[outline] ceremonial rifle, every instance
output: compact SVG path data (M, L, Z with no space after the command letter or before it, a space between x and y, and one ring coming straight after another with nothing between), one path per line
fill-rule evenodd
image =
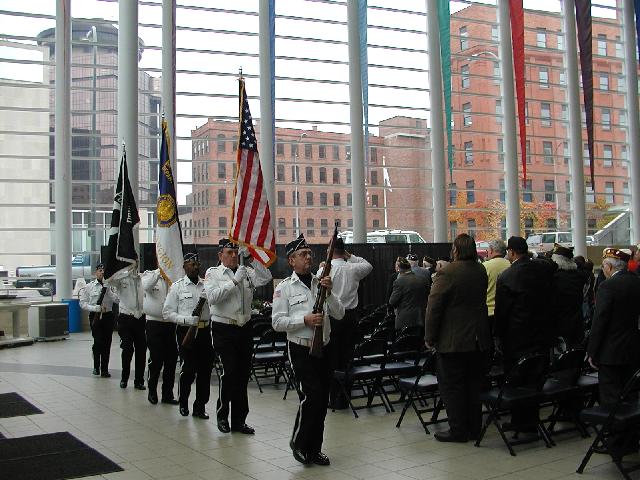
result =
M181 347L184 349L190 347L193 342L195 338L198 327L197 325L193 325L195 326L190 326L181 343ZM197 304L192 313L192 316L200 317L204 306L207 299L203 297L200 297Z
M100 295L99 296L97 302L97 306L101 307L107 290L107 286L102 286ZM99 312L90 312L94 314L93 316L92 314L92 319L95 323L96 322L100 321L102 316L102 310L101 308Z

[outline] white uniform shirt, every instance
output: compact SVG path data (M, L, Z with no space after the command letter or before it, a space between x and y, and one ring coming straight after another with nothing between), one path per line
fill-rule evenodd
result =
M102 308L96 304L102 291L103 285L96 279L89 283L81 290L80 297L80 305L82 309L91 312L100 312ZM112 310L113 303L118 303L118 297L116 291L110 286L105 285L107 289L101 305L104 306L106 312L111 312Z
M359 282L363 279L373 270L373 266L364 258L351 255L347 261L341 258L332 260L331 267L330 276L332 280L332 295L336 295L339 298L345 309L353 309L357 307L358 303L358 292ZM317 275L319 278L323 269L319 269Z
M251 317L251 305L255 288L265 285L272 280L271 272L258 262L254 265L246 267L247 279L243 280L241 285L234 285L234 272L223 265L209 268L205 276L205 289L209 303L212 321L234 325L243 326ZM244 291L244 309L242 294L242 287Z
M141 274L142 287L144 292L143 309L147 320L160 321L169 322L162 317L162 312L168 291L168 287L167 283L161 275L159 269L151 271L146 271Z
M308 346L313 336L313 329L305 325L304 320L305 315L312 313L320 281L317 277L312 276L311 290L304 284L294 271L291 276L284 279L275 289L272 310L272 325L275 331L286 331L288 340ZM344 317L344 307L336 295L332 294L327 297L324 307L323 336L323 345L328 343L331 330L329 316L339 320Z
M143 316L143 292L140 275L134 268L125 273L122 278L115 279L111 278L109 282L117 291L119 299L119 313L125 315L130 315L139 318Z
M199 299L204 293L204 281L200 277L196 285L186 275L172 284L167 295L162 312L164 318L179 325L189 325L189 322L185 322L185 319L190 319ZM209 322L209 309L206 301L200 316L201 322L206 321L205 325L198 324L205 327Z

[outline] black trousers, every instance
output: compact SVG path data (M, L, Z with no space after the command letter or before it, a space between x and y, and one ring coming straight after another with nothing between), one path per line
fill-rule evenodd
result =
M621 392L625 384L637 369L631 365L602 365L601 363L598 367L600 402L603 406L611 406L616 403ZM613 455L623 456L628 453L638 451L639 435L636 428L635 430L612 435L608 440L610 449Z
M511 423L515 426L526 427L535 427L539 421L539 406L535 405L529 406L517 407L512 409ZM523 356L534 354L547 354L548 350L538 347L532 347L528 349L519 351L513 351L507 348L506 347L503 353L503 362L505 375L509 374L513 368Z
M101 316L96 312L90 312L90 324L93 340L92 350L93 356L94 368L102 373L108 373L108 369L111 345L114 326L114 317L112 312L104 312Z
M118 333L121 339L120 346L122 350L121 356L122 362L122 375L121 380L127 382L130 376L130 369L131 361L135 351L135 367L134 384L144 384L144 377L146 361L146 354L145 317L136 318L131 315L126 315L120 314L118 318Z
M296 416L292 438L292 442L296 449L308 454L320 453L323 441L324 423L327 410L331 373L330 364L328 360L328 347L324 348L322 359L310 356L308 347L289 342L288 346L289 358L299 385L300 395L300 405Z
M176 338L176 325L172 323L152 320L148 320L146 324L146 338L149 351L148 368L148 376L147 381L149 390L155 391L159 380L160 372L163 368L162 399L174 399L173 388L175 380L175 373L178 354L178 350Z
M247 388L250 376L253 348L252 331L250 325L246 324L241 327L213 321L212 325L214 346L222 364L223 372L220 378L216 414L218 419L228 420L231 414L230 423L232 428L244 426L249 410Z
M180 405L182 407L188 407L189 398L191 390L191 386L196 380L196 396L193 406L193 412L203 412L210 397L210 383L214 357L214 353L211 334L211 329L208 325L207 327L198 329L195 338L189 347L184 348L180 346L180 355L182 364L179 379L179 388L178 392ZM184 326L177 326L177 335L178 345L180 345L189 328Z
M446 409L451 432L454 436L462 438L477 438L481 428L482 418L482 410L479 396L485 370L486 359L482 351L471 352L439 353L437 357L437 378L442 398Z
M355 309L345 310L344 318L340 320L330 319L331 323L330 343L328 345L328 353L331 370L345 370L347 366L353 358L355 347L357 340L357 330L358 316ZM330 388L330 405L335 408L348 408L348 402L338 382L332 378Z

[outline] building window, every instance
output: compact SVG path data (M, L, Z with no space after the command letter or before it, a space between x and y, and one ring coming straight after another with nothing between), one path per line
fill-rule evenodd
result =
M614 186L614 182L605 182L605 199L606 203L611 205L615 204Z
M498 26L496 25L492 25L491 28L491 40L495 42L499 40L499 35Z
M554 161L553 154L553 149L552 142L548 141L543 141L543 146L544 164L549 165L553 165Z
M564 141L563 146L564 164L567 165L568 165L569 161L569 143Z
M497 140L497 145L498 157L499 163L504 163L504 140L500 138L498 139Z
M350 218L347 221L347 227L349 228L353 228L353 220L354 219Z
M227 225L227 217L223 216L219 217L218 224L219 228L219 232L217 232L221 235L224 235L228 232L226 231Z
M524 202L533 202L532 184L532 180L531 179L527 179L523 188L522 193L522 198Z
M312 145L307 143L307 144L304 145L304 154L305 158L309 159L312 158Z
M541 105L541 125L546 127L550 127L551 125L551 105L550 103L542 102Z
M539 80L540 88L545 88L543 89L549 88L549 71L547 67L540 67L539 70Z
M333 160L339 160L340 158L340 149L339 145L333 145L332 149L333 153Z
M473 180L469 180L467 181L466 182L466 203L469 204L475 203L475 181Z
M346 182L349 186L351 183L351 169L346 169Z
M583 163L585 166L589 166L590 158L588 146L588 143L584 143L583 146Z
M628 182L624 182L623 185L623 204L628 205L630 201L630 197L629 184Z
M307 206L313 206L314 202L314 196L313 192L306 192L306 202Z
M493 75L494 83L499 85L501 76L500 63L499 61L494 61L493 64Z
M457 221L450 221L450 234L451 238L455 238L457 235Z
M566 121L568 121L568 108L567 104L562 104L561 107L561 120Z
M463 111L463 126L471 126L472 124L471 109L471 102L466 102L468 103L464 103L462 107Z
M296 142L295 144L291 144L291 157L295 159L298 157L298 145Z
M546 228L549 230L557 230L557 222L556 218L548 218L546 221Z
M525 102L525 124L528 125L529 125L529 113L528 102Z
M602 56L606 56L607 54L607 44L606 35L604 34L598 34L597 45L597 49L598 55Z
M225 152L226 150L226 146L225 135L220 133L217 137L217 152Z
M378 195L372 195L371 198L371 203L372 207L378 207L379 205L378 199Z
M557 37L557 49L560 50L564 50L564 38L563 34L558 34Z
M538 29L536 33L536 46L540 48L546 48L546 30L544 29Z
M218 192L218 205L222 205L220 206L226 205L226 189L219 189Z
M320 220L321 224L321 233L320 231L321 236L327 236L328 234L328 221L326 218Z
M378 229L380 225L380 221L377 219L373 219L372 222L372 227L376 229Z
M313 218L309 218L306 220L307 226L306 234L309 236L315 236L314 223L315 223Z
M318 157L321 159L325 159L326 157L326 146L324 145L319 145L318 150Z
M620 39L621 38L617 36L616 38L617 40L615 44L616 56L618 58L623 58L624 54L623 53L623 46L621 42L619 41Z
M284 181L284 175L285 177L284 170L284 165L279 164L279 165L276 166L276 180L279 181Z
M590 181L587 181L585 185L585 202L588 203L595 203L595 194L592 188L592 185Z
M608 108L602 108L601 119L602 130L608 131L611 130L611 110Z
M378 173L376 170L372 170L370 173L371 185L378 185Z
M323 206L327 206L327 193L325 192L321 192L320 195L320 205Z
M226 164L224 163L218 163L218 179L225 179L226 177Z
M347 196L347 206L352 206L352 193L348 193Z
M284 156L284 145L283 143L278 141L276 144L276 155L280 156Z
M313 168L311 167L305 167L305 182L308 183L313 183Z
M545 194L544 196L545 202L555 202L556 197L555 192L555 184L554 180L544 180L544 184Z
M281 217L282 218L278 218L278 223L279 235L282 236L286 235L286 219Z
M559 84L564 86L565 84L566 86L566 73L563 71L562 70L559 74Z
M460 48L461 50L465 50L469 47L468 42L468 30L466 26L463 26L459 28L460 43Z
M337 168L333 168L332 171L332 178L333 184L340 184L340 170Z
M469 69L469 65L462 65L461 68L461 89L465 89L469 88L470 84Z
M602 72L599 76L599 86L600 90L607 91L609 90L609 78L608 74L602 74Z
M467 219L467 227L468 233L471 237L475 237L476 231L476 220L474 219Z
M496 122L498 124L502 124L503 116L502 101L500 100L496 100L495 106Z
M626 146L622 146L621 148L621 152L620 157L622 161L626 162L628 159L627 151L627 147ZM626 165L622 165L625 167L626 169Z
M333 194L334 207L335 206L340 206L341 204L341 200L340 193L337 192Z
M499 179L499 197L500 201L504 203L506 200L505 180L503 179Z
M473 143L474 142L470 141L468 142L464 142L464 154L465 164L468 165L472 165L473 163Z
M375 147L371 147L370 150L370 162L373 164L377 164L377 148Z
M603 147L603 158L604 156L603 165L605 167L612 167L613 165L613 149L612 145L608 145L606 143Z
M351 159L351 147L350 145L346 145L345 148L345 160L350 161Z
M457 204L457 184L452 182L449 186L449 206L456 206Z
M300 204L299 199L299 191L294 191L296 190L292 191L292 204L296 206L297 206Z
M326 184L327 182L327 177L326 168L324 167L320 167L319 172L319 182L322 183Z
M277 191L277 205L281 206L285 205L285 192L283 191Z
M625 110L620 110L619 113L619 126L626 126L627 124L627 115Z
M292 165L291 169L291 173L292 181L295 183L299 183L299 166L297 165Z

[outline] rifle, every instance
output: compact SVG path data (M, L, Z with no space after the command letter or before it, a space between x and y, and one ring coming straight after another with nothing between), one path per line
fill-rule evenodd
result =
M107 288L106 286L102 286L101 292L97 301L97 306L101 306L103 302L104 298L106 294ZM92 319L94 323L100 321L102 316L102 310L98 311L100 312L90 312L94 315L92 315Z
M197 325L193 326L190 326L181 343L181 347L184 349L190 347L193 342L195 338L198 327ZM192 313L192 316L200 317L207 298L200 297L197 304Z
M323 338L323 327L322 325L314 327L312 342L310 350L310 355L318 358L322 358ZM321 279L330 274L331 268L331 263L338 234L337 223L334 228L334 232L329 244L327 256L320 278ZM327 294L326 288L322 286L319 286L312 313L324 313L324 304L326 300Z

